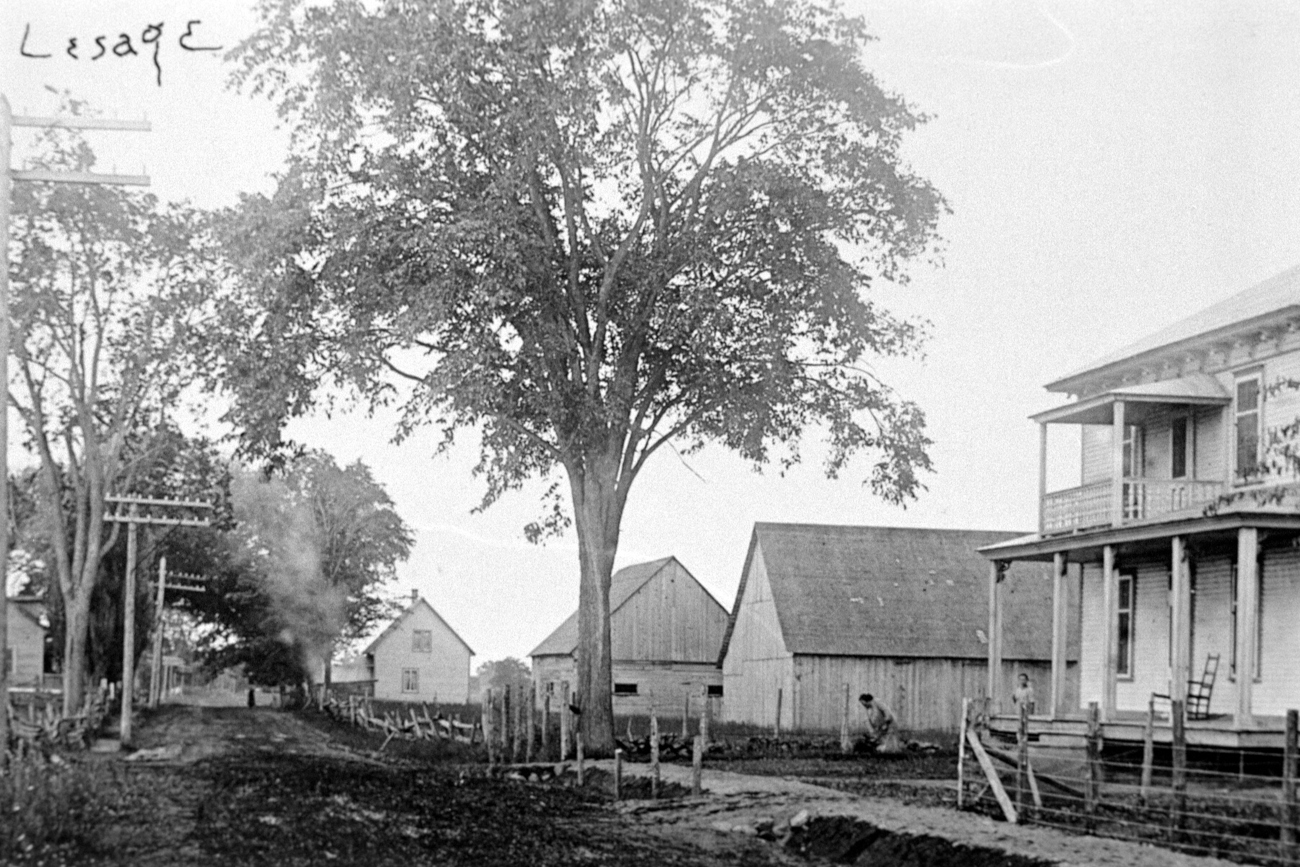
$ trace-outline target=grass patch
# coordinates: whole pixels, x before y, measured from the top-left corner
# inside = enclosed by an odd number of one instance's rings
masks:
[[[114,804],[122,802],[125,779],[107,763],[83,759],[46,758],[38,752],[29,752],[22,755],[10,754],[7,766],[0,774],[0,854],[0,863],[14,863],[39,857],[42,853],[68,846],[82,848],[99,840],[104,826],[111,821]]]

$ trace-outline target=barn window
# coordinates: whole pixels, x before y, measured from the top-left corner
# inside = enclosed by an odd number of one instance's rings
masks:
[[[406,668],[402,670],[402,692],[407,693],[419,693],[419,684],[418,669],[412,668]]]
[[[1133,678],[1133,624],[1135,579],[1133,575],[1119,575],[1118,580],[1118,613],[1117,636],[1118,645],[1116,674],[1121,677]]]
[[[432,634],[431,630],[414,630],[412,634],[412,652],[432,653]]]
[[[707,685],[707,695],[710,697],[719,697],[723,696],[723,685]]]
[[[638,695],[638,684],[634,683],[614,683],[613,695]]]

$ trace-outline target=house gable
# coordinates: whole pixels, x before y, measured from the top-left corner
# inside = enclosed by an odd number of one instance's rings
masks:
[[[364,653],[372,659],[375,696],[381,698],[462,703],[469,700],[469,670],[472,651],[467,644],[425,600],[418,599],[369,644]]]

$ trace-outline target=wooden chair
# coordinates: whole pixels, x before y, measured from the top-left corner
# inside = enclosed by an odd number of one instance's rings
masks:
[[[1210,702],[1220,660],[1220,653],[1207,654],[1204,670],[1200,678],[1189,680],[1185,708],[1186,718],[1193,720],[1204,720],[1210,718]],[[1167,700],[1171,698],[1168,694],[1153,693],[1153,697]]]

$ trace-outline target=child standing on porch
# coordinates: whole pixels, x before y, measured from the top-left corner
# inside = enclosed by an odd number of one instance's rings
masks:
[[[1035,698],[1033,685],[1030,682],[1028,674],[1021,672],[1018,677],[1019,682],[1017,686],[1013,691],[1012,700],[1017,707],[1023,705],[1027,707],[1030,714],[1035,713]]]

